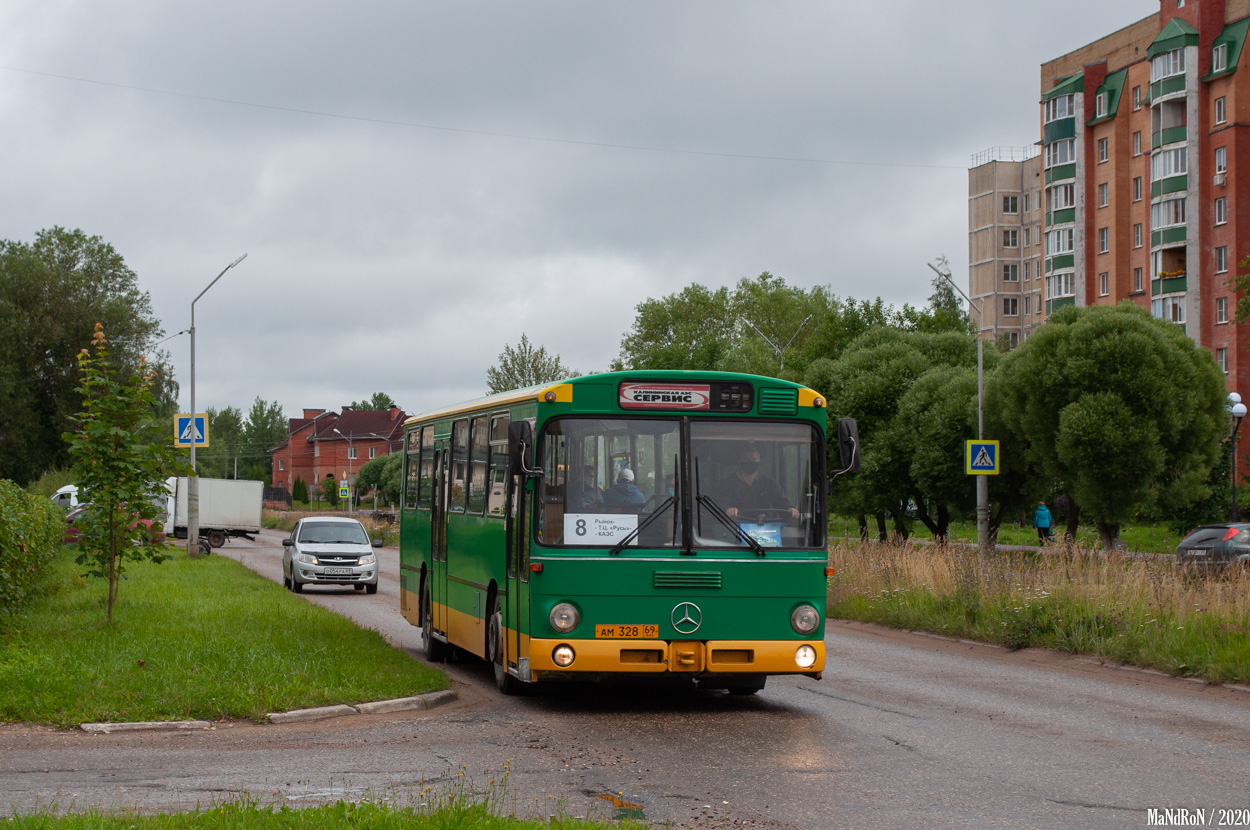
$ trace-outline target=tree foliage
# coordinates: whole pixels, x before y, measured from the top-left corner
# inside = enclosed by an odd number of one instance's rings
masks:
[[[136,276],[120,255],[100,237],[56,227],[39,232],[32,243],[0,240],[0,478],[10,478],[23,486],[46,470],[69,465],[68,447],[60,435],[70,430],[79,404],[75,346],[89,341],[97,321],[109,332],[112,363],[119,372],[136,369],[164,332],[152,312],[148,294],[138,289]],[[162,354],[154,356],[143,370],[151,374],[152,408],[160,415],[171,415],[176,409],[177,385]]]
[[[228,406],[220,410],[210,406],[205,409],[208,420],[210,447],[197,450],[197,472],[202,478],[235,478],[236,462],[245,468],[251,459],[245,455],[243,416],[238,408]]]
[[[403,456],[401,451],[383,456],[380,456],[368,462],[360,468],[356,481],[359,492],[364,492],[368,489],[377,488],[381,497],[390,505],[398,504],[401,496]]]
[[[507,344],[498,357],[498,365],[487,369],[488,395],[578,376],[579,373],[565,366],[558,355],[548,353],[544,346],[535,347],[524,333],[516,347]]]
[[[1105,546],[1117,542],[1120,525],[1140,510],[1160,507],[1179,511],[1210,496],[1208,479],[1227,426],[1224,381],[1209,352],[1199,348],[1177,325],[1156,319],[1128,302],[1113,307],[1063,307],[1008,356],[987,384],[987,402],[1002,426],[1003,456],[1017,454],[1028,466],[1031,478],[1049,481],[1075,505],[1068,515],[1069,532],[1074,531],[1078,515],[1086,515],[1096,523]]]
[[[164,506],[164,478],[184,469],[168,435],[153,413],[152,376],[140,359],[138,369],[131,371],[114,363],[101,323],[96,324],[91,350],[83,349],[78,356],[82,408],[76,418],[77,431],[62,436],[69,444],[82,500],[91,505],[78,524],[80,552],[76,562],[91,566],[90,575],[108,579],[107,617],[111,622],[118,584],[126,561],[147,559],[158,563],[168,558],[150,544],[146,522],[155,522]]]
[[[350,408],[362,411],[385,411],[397,405],[392,397],[385,393],[381,392],[376,392],[368,399],[352,403]]]

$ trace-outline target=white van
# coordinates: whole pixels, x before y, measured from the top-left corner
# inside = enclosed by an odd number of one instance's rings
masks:
[[[67,485],[58,489],[51,499],[58,507],[68,510],[78,506],[78,487],[75,485]]]

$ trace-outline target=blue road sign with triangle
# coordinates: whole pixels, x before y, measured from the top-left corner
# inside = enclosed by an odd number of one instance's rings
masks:
[[[175,446],[190,448],[194,442],[195,447],[204,447],[209,446],[207,414],[200,413],[193,416],[189,414],[175,414]]]
[[[999,471],[999,442],[995,440],[967,440],[965,453],[966,473],[970,475],[997,475]]]

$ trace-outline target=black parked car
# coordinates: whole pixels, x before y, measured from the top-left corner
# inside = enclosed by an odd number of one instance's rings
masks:
[[[1177,549],[1177,563],[1179,567],[1198,573],[1221,571],[1234,567],[1250,567],[1250,523],[1224,523],[1197,528],[1183,539]]]

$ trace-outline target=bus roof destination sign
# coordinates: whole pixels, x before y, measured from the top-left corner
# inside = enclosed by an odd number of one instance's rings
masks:
[[[619,405],[625,409],[700,410],[710,409],[711,391],[710,385],[650,383],[622,383],[619,392]]]

